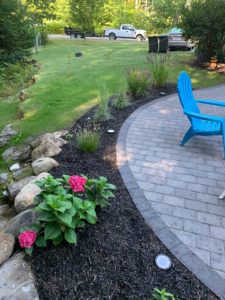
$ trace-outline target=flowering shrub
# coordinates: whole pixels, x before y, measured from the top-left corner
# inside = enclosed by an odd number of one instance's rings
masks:
[[[37,236],[36,232],[32,230],[27,230],[19,234],[18,238],[20,245],[20,247],[25,249],[28,253],[33,250],[32,249],[32,248]]]
[[[40,194],[36,196],[35,200],[38,205],[35,209],[36,209],[38,213],[37,222],[31,226],[22,228],[19,237],[18,236],[21,248],[25,248],[26,253],[31,254],[33,249],[33,244],[39,247],[46,247],[49,239],[56,247],[65,239],[69,244],[77,244],[76,228],[84,227],[86,222],[93,224],[97,223],[96,206],[105,207],[108,203],[108,199],[115,196],[114,195],[111,190],[116,190],[115,186],[107,182],[106,177],[101,177],[97,179],[90,179],[84,176],[73,175],[73,176],[65,175],[61,178],[54,179],[51,175],[35,183],[43,190]]]
[[[84,187],[87,180],[86,178],[80,176],[74,175],[76,176],[71,176],[68,181],[71,189],[75,192],[82,192],[86,189]]]

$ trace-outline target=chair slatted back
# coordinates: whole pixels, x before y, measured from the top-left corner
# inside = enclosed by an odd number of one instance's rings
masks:
[[[200,111],[195,100],[192,90],[192,84],[190,79],[186,72],[182,72],[179,77],[178,82],[178,93],[180,102],[184,110],[196,113],[200,113]]]

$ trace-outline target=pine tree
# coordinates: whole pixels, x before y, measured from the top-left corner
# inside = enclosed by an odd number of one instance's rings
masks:
[[[34,36],[33,29],[30,23],[27,13],[26,8],[21,4],[19,0],[0,0],[0,61],[8,60],[9,61],[20,59],[25,55],[30,54],[28,49],[34,45]]]

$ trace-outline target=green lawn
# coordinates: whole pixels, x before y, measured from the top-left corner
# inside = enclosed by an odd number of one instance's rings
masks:
[[[40,49],[37,55],[33,58],[38,60],[40,67],[36,84],[26,89],[28,97],[22,106],[26,116],[21,120],[16,120],[16,114],[19,104],[18,100],[0,100],[0,130],[6,123],[12,123],[22,134],[13,143],[19,143],[27,137],[33,135],[37,135],[41,133],[61,129],[68,126],[91,106],[97,102],[99,88],[103,83],[108,89],[110,94],[115,93],[120,82],[126,73],[126,69],[131,66],[137,66],[141,68],[150,68],[145,59],[148,49],[148,42],[141,43],[130,41],[118,41],[114,42],[104,41],[98,41],[66,40],[63,39],[59,40],[51,40],[47,47]],[[194,54],[189,52],[171,52],[172,62],[170,81],[175,83],[181,70],[186,70],[191,76],[195,87],[206,87],[215,85],[225,83],[225,76],[191,67]],[[75,58],[74,53],[82,50],[83,57]]]

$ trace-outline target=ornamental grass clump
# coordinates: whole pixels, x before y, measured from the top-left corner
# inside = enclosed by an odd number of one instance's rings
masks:
[[[103,122],[109,120],[111,117],[111,115],[109,111],[109,104],[108,106],[109,95],[107,90],[105,86],[104,85],[100,88],[99,95],[98,107],[94,115],[94,120],[97,122]]]
[[[146,90],[149,84],[149,78],[150,80],[149,71],[139,69],[135,67],[130,69],[127,72],[127,76],[128,92],[132,98],[136,98],[145,96]]]
[[[113,185],[108,183],[106,177],[100,177],[96,179],[87,178],[86,176],[74,175],[73,176],[63,175],[62,178],[55,179],[51,176],[49,176],[36,182],[36,183],[42,190],[40,194],[35,197],[35,201],[37,205],[35,209],[38,213],[36,223],[30,226],[23,227],[20,231],[21,232],[18,237],[21,248],[23,248],[28,255],[32,253],[34,244],[38,247],[46,247],[48,240],[52,242],[55,247],[65,240],[72,245],[77,243],[76,229],[84,227],[86,223],[95,224],[97,221],[96,206],[104,207],[109,204],[108,199],[115,196],[112,191],[117,188]]]
[[[82,151],[89,153],[91,153],[96,152],[99,146],[100,142],[100,136],[101,138],[100,132],[97,126],[95,125],[91,125],[93,126],[87,126],[79,130],[76,136],[76,140],[78,148]]]
[[[114,101],[113,100],[112,106],[118,109],[123,109],[130,105],[130,101],[128,95],[128,86],[126,82],[123,82],[121,85],[119,90]]]
[[[153,85],[157,87],[158,88],[164,86],[167,81],[169,77],[170,67],[171,63],[171,59],[169,55],[167,54],[159,54],[151,53],[147,55],[147,60],[150,65],[151,73],[152,71],[153,81]]]

